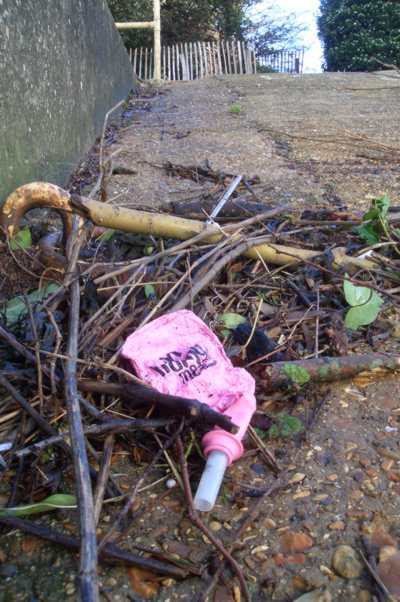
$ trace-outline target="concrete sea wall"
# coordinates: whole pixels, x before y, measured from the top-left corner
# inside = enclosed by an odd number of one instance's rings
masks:
[[[105,113],[120,100],[126,97],[133,86],[132,71],[128,57],[105,0],[0,0],[0,203],[19,185],[35,180],[44,180],[63,185],[101,131]]]

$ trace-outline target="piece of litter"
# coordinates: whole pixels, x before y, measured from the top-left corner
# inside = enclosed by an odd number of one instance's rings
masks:
[[[13,444],[9,441],[5,441],[7,442],[0,443],[0,453],[6,452],[7,451],[11,449]]]

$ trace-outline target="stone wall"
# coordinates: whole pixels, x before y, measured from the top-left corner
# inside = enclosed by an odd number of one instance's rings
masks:
[[[35,180],[44,180],[63,185],[102,129],[105,113],[120,100],[126,97],[133,86],[132,71],[127,53],[116,30],[105,0],[0,0],[0,203],[19,185]]]

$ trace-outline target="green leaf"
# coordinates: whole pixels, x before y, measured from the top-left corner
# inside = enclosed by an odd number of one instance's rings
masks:
[[[387,234],[389,228],[387,220],[387,216],[390,206],[390,199],[386,193],[383,197],[372,200],[371,206],[367,213],[362,217],[363,224],[354,230],[370,245],[378,243],[381,239],[382,234]]]
[[[147,299],[155,299],[156,297],[156,292],[154,286],[150,284],[146,284],[144,287],[144,293]]]
[[[242,106],[238,103],[234,103],[230,106],[229,110],[231,114],[240,114],[242,110]]]
[[[357,306],[368,303],[371,300],[373,291],[370,288],[361,286],[356,286],[349,281],[350,280],[345,279],[343,285],[344,293],[347,303],[352,306]]]
[[[309,373],[306,369],[301,366],[296,365],[288,363],[283,366],[283,372],[296,384],[302,386],[310,381],[311,377]]]
[[[280,436],[278,426],[276,425],[272,425],[268,430],[268,434],[270,438],[277,438]]]
[[[224,325],[226,329],[232,330],[236,329],[239,325],[244,323],[246,322],[246,318],[238,314],[234,313],[228,313],[221,314],[220,319]]]
[[[28,310],[25,302],[23,298],[19,296],[12,299],[2,306],[1,310],[5,315],[6,324],[11,325],[15,323],[28,313]],[[59,290],[59,285],[52,283],[48,283],[41,289],[33,291],[27,295],[28,301],[32,305],[42,302],[51,294]]]
[[[63,508],[75,508],[77,505],[77,501],[75,496],[68,494],[55,494],[50,496],[38,503],[10,508],[4,508],[0,509],[0,517],[16,517],[29,515],[53,510]]]
[[[384,196],[378,199],[374,199],[373,202],[373,207],[377,210],[378,210],[381,218],[385,219],[388,213],[391,203],[390,199],[387,193],[385,193]]]
[[[272,425],[268,430],[268,436],[271,438],[276,438],[280,437],[285,438],[290,438],[303,431],[304,429],[304,425],[302,421],[298,418],[294,416],[287,414],[281,414],[276,417],[276,424]]]
[[[105,242],[109,241],[115,235],[116,231],[113,229],[108,229],[100,235],[97,239],[98,241]]]
[[[350,281],[345,279],[343,285],[346,301],[352,306],[347,313],[345,317],[345,323],[346,327],[352,330],[356,330],[361,326],[367,325],[375,321],[379,313],[380,308],[383,303],[383,299],[378,293],[367,287],[357,286],[353,285]]]
[[[366,224],[356,227],[355,230],[356,232],[367,244],[372,245],[379,243],[380,237],[379,233],[377,233],[375,226],[371,223]]]
[[[24,228],[19,230],[15,236],[10,239],[10,247],[13,252],[19,249],[27,249],[32,246],[32,242],[31,233],[29,227]]]
[[[370,301],[366,304],[353,307],[349,309],[345,317],[345,326],[352,330],[357,330],[360,326],[364,326],[373,323],[376,319],[379,313],[381,305],[383,304],[383,299],[374,291],[372,291],[372,295]]]
[[[144,247],[144,253],[146,256],[150,256],[154,251],[154,246],[150,245],[148,245]]]

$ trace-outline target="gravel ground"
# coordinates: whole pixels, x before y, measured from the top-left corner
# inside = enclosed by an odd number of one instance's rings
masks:
[[[151,103],[152,110],[139,112],[133,124],[128,127],[116,148],[121,148],[120,162],[137,169],[137,176],[114,176],[110,190],[111,197],[118,195],[116,203],[133,206],[142,204],[164,206],[195,192],[196,186],[191,182],[166,176],[161,166],[167,161],[185,165],[196,165],[208,160],[214,169],[231,173],[258,174],[262,183],[262,197],[266,202],[288,200],[305,204],[343,202],[367,206],[371,196],[387,191],[395,198],[399,195],[399,176],[400,76],[379,74],[330,74],[297,76],[269,75],[220,78],[166,85]],[[232,113],[232,105],[238,105],[238,113]]]
[[[114,175],[107,194],[121,205],[162,207],[196,192],[199,187],[191,181],[166,176],[162,167],[165,160],[185,165],[198,164],[207,159],[215,169],[261,177],[259,192],[265,202],[287,200],[297,204],[325,206],[340,202],[359,207],[368,206],[371,196],[388,191],[396,204],[399,192],[399,170],[400,80],[391,74],[328,74],[297,77],[280,75],[248,76],[166,85],[150,103],[152,110],[139,111],[133,124],[126,129],[113,149],[121,147],[120,162],[138,171],[136,175]],[[400,543],[400,449],[398,435],[400,415],[400,379],[383,379],[372,383],[363,379],[317,392],[322,407],[305,438],[274,442],[272,446],[281,467],[289,476],[289,485],[264,500],[257,518],[245,533],[236,556],[245,570],[254,601],[289,602],[309,593],[301,602],[373,602],[373,587],[359,555],[361,535],[373,536],[382,556]],[[76,599],[76,557],[33,538],[14,533],[0,537],[0,601],[51,602]],[[144,515],[133,523],[124,545],[133,550],[139,545],[162,550],[198,565],[212,554],[212,549],[187,519],[180,488],[166,489],[164,482],[143,491],[134,510],[145,509]],[[245,487],[262,487],[273,479],[262,459],[250,452],[229,470],[219,502],[207,520],[210,527],[227,544],[244,516],[256,501],[242,494]],[[196,577],[180,583],[167,579],[156,583],[126,568],[100,568],[104,600],[139,601],[153,593],[153,599],[164,602],[199,600],[207,582]],[[140,466],[122,454],[111,468],[122,489],[129,489]],[[241,600],[228,573],[225,586],[218,587],[215,598],[217,602]],[[58,512],[54,524],[74,533],[76,526],[70,514]],[[99,534],[108,528],[116,509],[111,505],[99,524]],[[399,353],[398,327],[384,349]],[[167,466],[159,466],[147,484],[165,475]],[[295,410],[302,415],[309,409],[306,401]],[[235,114],[231,110],[233,104],[241,106]]]

